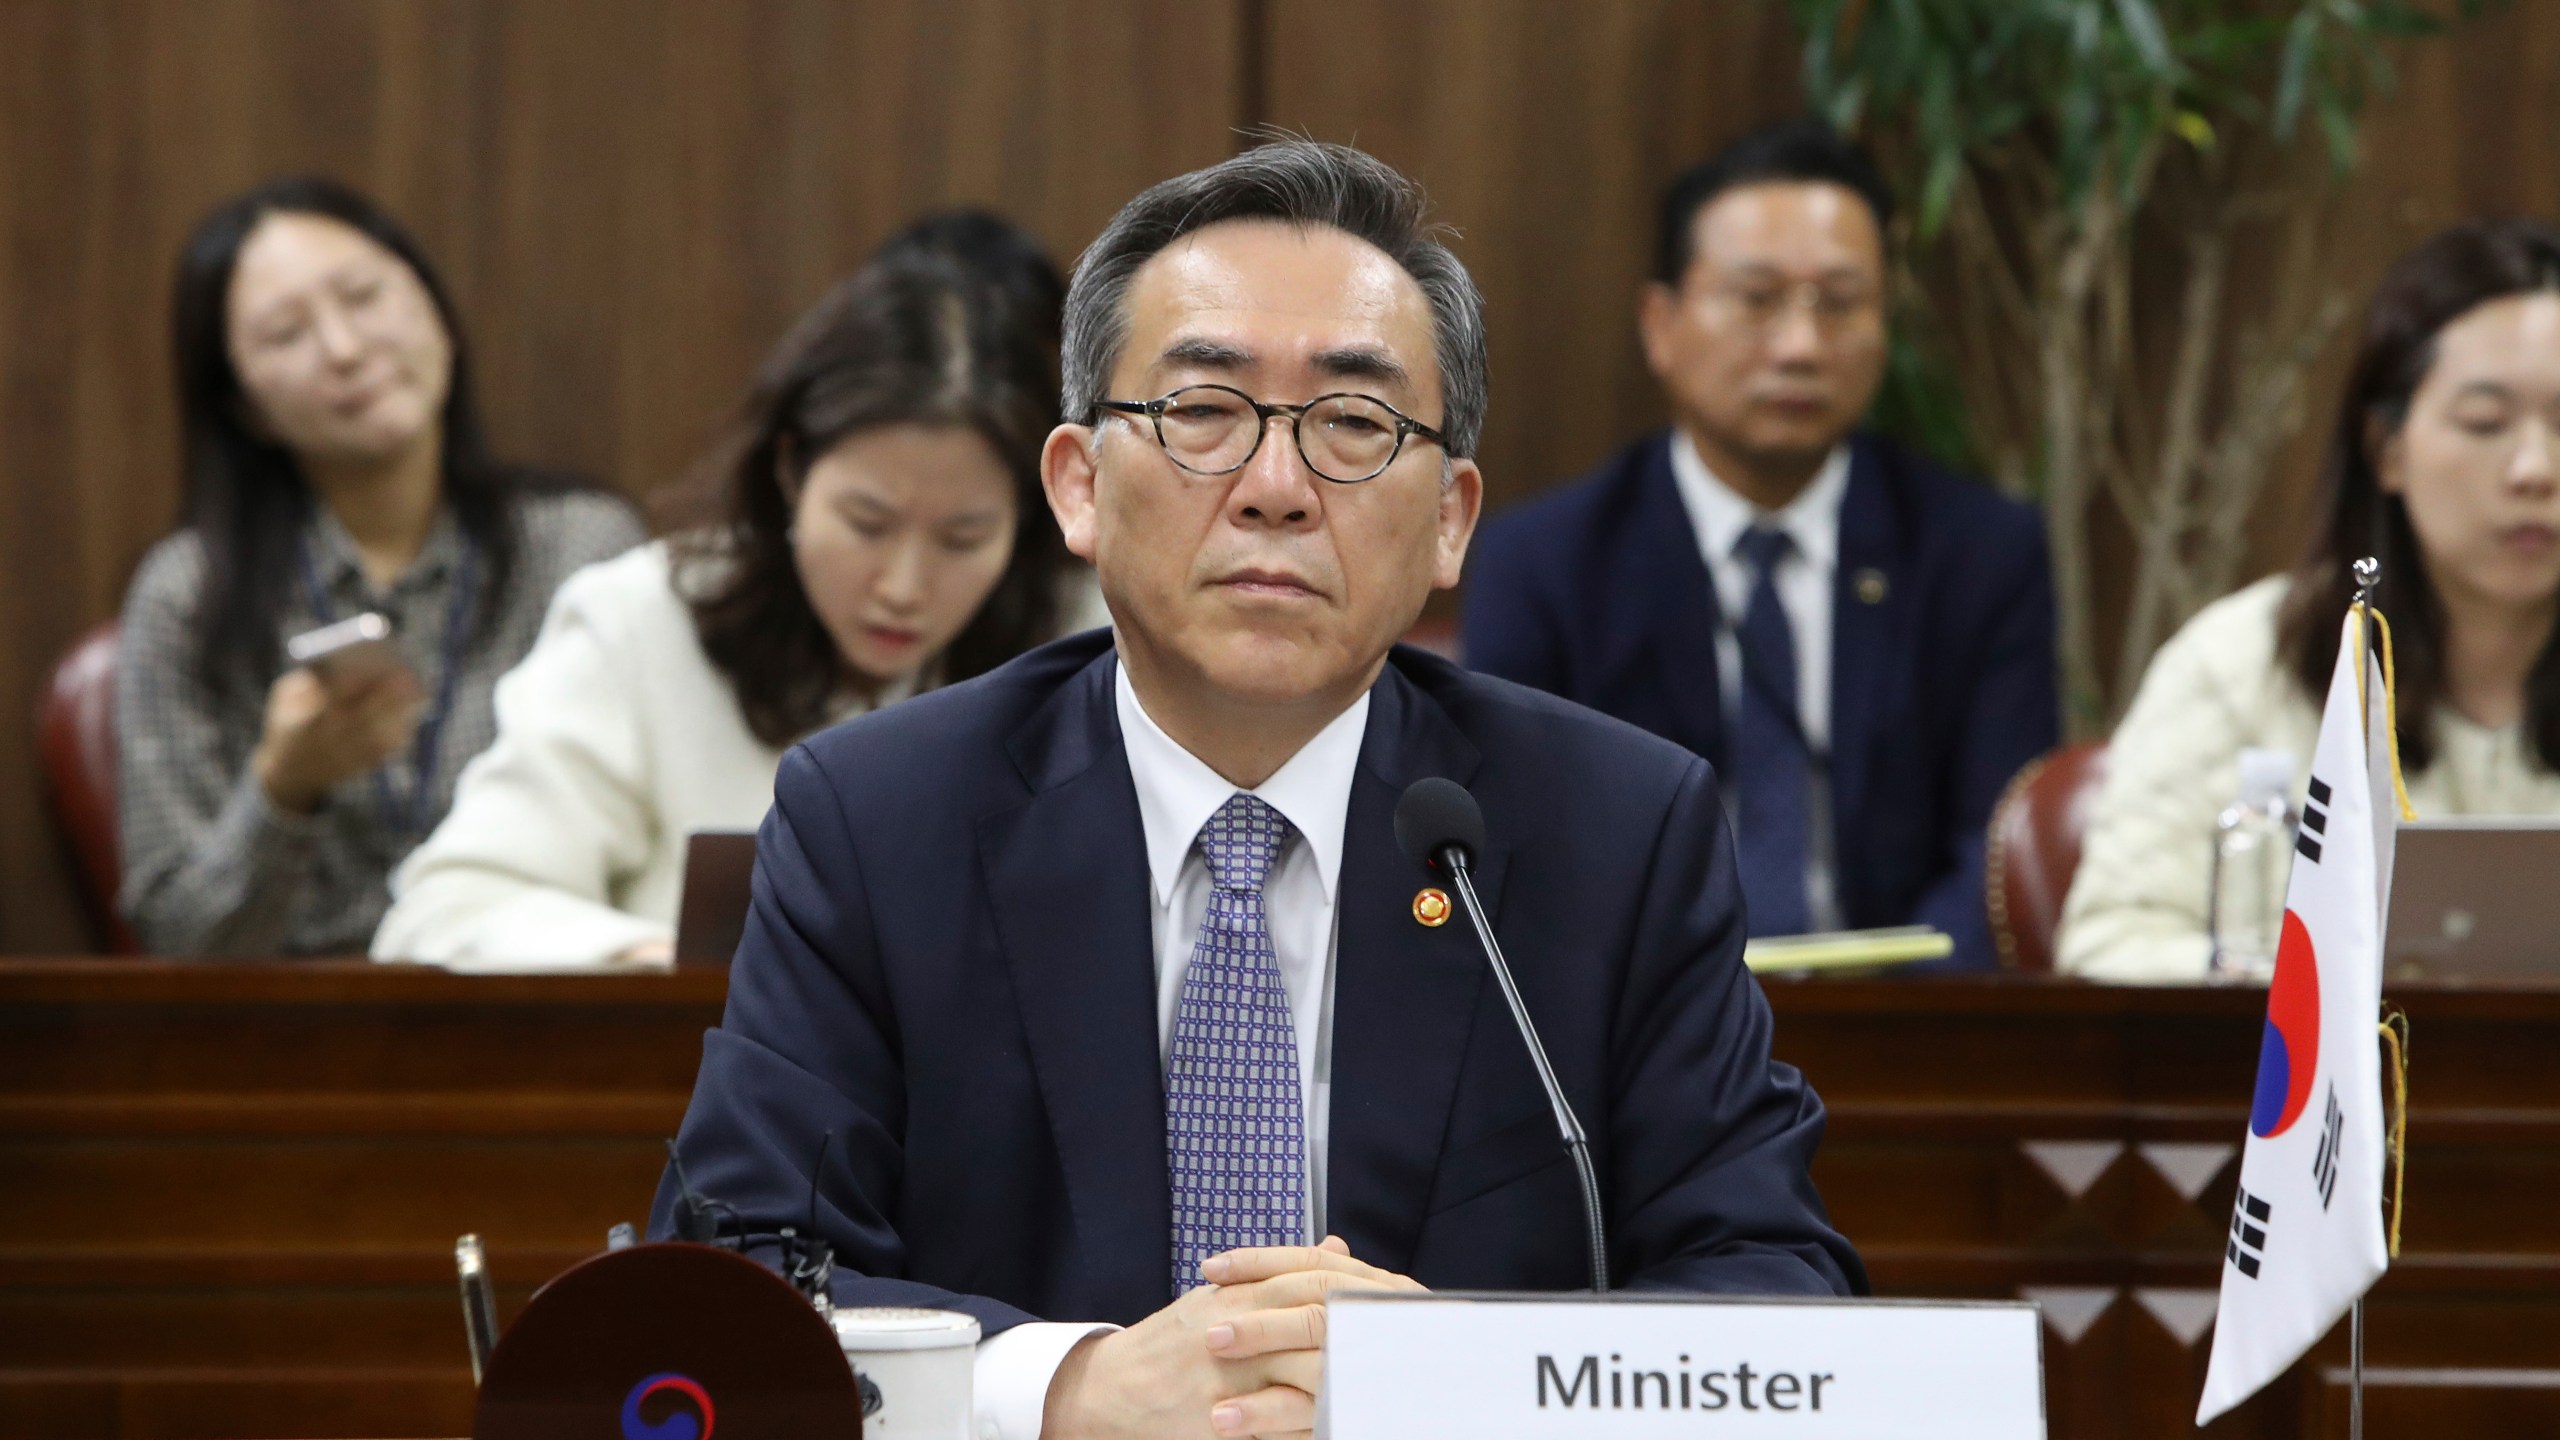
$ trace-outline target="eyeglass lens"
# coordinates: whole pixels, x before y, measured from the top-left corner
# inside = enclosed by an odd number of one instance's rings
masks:
[[[1399,440],[1398,416],[1381,403],[1355,395],[1323,396],[1296,419],[1296,440],[1303,458],[1318,475],[1341,483],[1374,478],[1395,457]],[[1200,473],[1223,474],[1244,464],[1258,445],[1265,424],[1244,396],[1222,387],[1189,387],[1169,395],[1157,419],[1162,442],[1174,461]]]

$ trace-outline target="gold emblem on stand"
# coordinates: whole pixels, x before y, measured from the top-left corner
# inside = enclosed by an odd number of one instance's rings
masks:
[[[1450,898],[1442,889],[1426,888],[1416,893],[1411,910],[1416,921],[1426,927],[1439,927],[1449,919],[1452,907]]]

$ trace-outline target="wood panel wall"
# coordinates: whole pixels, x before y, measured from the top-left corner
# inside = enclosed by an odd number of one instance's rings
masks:
[[[482,399],[502,454],[581,470],[642,493],[679,474],[733,405],[755,361],[804,306],[893,229],[924,210],[959,203],[992,204],[1035,228],[1065,261],[1139,187],[1230,154],[1238,124],[1242,5],[1133,0],[1073,4],[978,0],[0,0],[0,449],[0,953],[82,949],[88,941],[38,797],[29,714],[52,660],[77,633],[114,613],[133,564],[176,513],[176,440],[165,336],[169,277],[177,248],[198,215],[225,196],[279,171],[326,170],[371,190],[414,228],[452,286],[473,344]]]
[[[1067,261],[1115,206],[1147,182],[1232,152],[1247,125],[1274,124],[1368,146],[1428,184],[1489,296],[1496,398],[1483,457],[1497,505],[1570,477],[1662,415],[1630,334],[1658,184],[1720,141],[1798,104],[1792,31],[1774,0],[577,0],[0,0],[0,953],[76,951],[89,941],[40,803],[28,718],[44,674],[73,636],[114,612],[133,563],[175,514],[175,441],[164,337],[168,270],[190,223],[219,198],[281,170],[325,169],[373,190],[416,228],[460,298],[495,434],[509,455],[581,469],[642,494],[682,471],[787,320],[887,232],[924,208],[989,203],[1031,224]],[[2560,0],[2518,0],[2452,44],[2413,51],[2398,92],[2375,109],[2342,280],[2359,288],[2408,241],[2457,215],[2560,212]],[[2289,549],[2307,464],[2294,463],[2270,500],[2266,558]]]

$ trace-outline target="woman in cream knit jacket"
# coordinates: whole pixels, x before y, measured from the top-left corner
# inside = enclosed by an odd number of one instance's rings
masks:
[[[2356,556],[2377,554],[2384,569],[2377,605],[2394,623],[2401,751],[2410,799],[2419,816],[2560,814],[2560,400],[2560,232],[2526,222],[2462,227],[2431,240],[2396,265],[2376,295],[2330,444],[2319,532],[2294,572],[2257,583],[2204,609],[2157,654],[2115,736],[2062,924],[2061,969],[2108,981],[2194,982],[2208,975],[2207,893],[2217,814],[2238,795],[2237,758],[2243,747],[2275,748],[2293,756],[2298,801],[2317,734],[2317,703],[2334,665]]]
[[[953,216],[919,223],[812,310],[766,364],[722,466],[719,518],[575,575],[560,590],[530,655],[496,688],[497,741],[462,774],[451,814],[394,877],[394,903],[371,946],[376,958],[490,966],[668,959],[688,835],[752,829],[762,821],[782,751],[806,733],[929,684],[984,672],[1058,630],[1064,551],[1038,486],[1037,453],[1054,417],[1060,279],[1030,237],[987,216]]]

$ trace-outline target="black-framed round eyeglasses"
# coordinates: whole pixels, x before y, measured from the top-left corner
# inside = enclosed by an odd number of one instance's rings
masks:
[[[1160,445],[1178,467],[1207,477],[1235,473],[1253,458],[1273,416],[1289,419],[1297,448],[1308,467],[1322,479],[1344,485],[1375,479],[1397,459],[1409,435],[1447,447],[1441,431],[1405,415],[1375,397],[1354,393],[1325,394],[1303,404],[1267,404],[1224,384],[1187,386],[1150,401],[1100,400],[1097,408],[1152,419]]]

